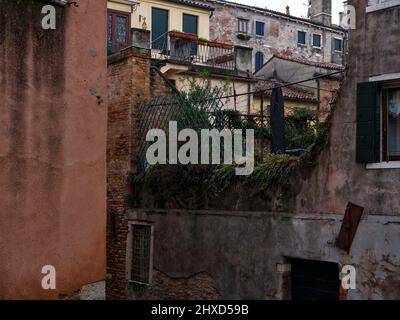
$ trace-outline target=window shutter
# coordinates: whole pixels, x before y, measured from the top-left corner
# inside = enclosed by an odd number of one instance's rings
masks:
[[[366,82],[357,84],[357,116],[356,161],[360,163],[372,163],[380,161],[380,109],[378,89],[378,82]]]

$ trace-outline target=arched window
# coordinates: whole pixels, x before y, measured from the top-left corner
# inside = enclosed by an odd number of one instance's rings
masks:
[[[261,52],[257,52],[255,56],[255,69],[256,73],[263,65],[264,63],[264,54]]]

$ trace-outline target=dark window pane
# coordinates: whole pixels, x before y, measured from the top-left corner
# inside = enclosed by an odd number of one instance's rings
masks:
[[[113,26],[113,15],[109,14],[108,17],[108,42],[112,42]]]
[[[258,71],[263,66],[264,62],[264,54],[261,52],[257,52],[255,56],[255,71]]]
[[[257,21],[256,22],[256,35],[264,36],[265,34],[265,23]]]
[[[149,274],[150,270],[151,230],[151,226],[139,225],[133,225],[132,261],[131,276],[131,281],[136,281],[142,283],[149,283],[150,279]]]
[[[337,51],[342,51],[342,40],[339,39],[335,39],[334,42],[334,50]]]
[[[320,48],[321,46],[321,36],[319,35],[314,34],[313,37],[313,46],[316,47]]]
[[[127,18],[123,16],[118,16],[117,19],[117,42],[121,44],[125,44],[127,39]]]
[[[300,44],[304,44],[305,46],[306,42],[306,33],[302,31],[298,31],[298,43]]]

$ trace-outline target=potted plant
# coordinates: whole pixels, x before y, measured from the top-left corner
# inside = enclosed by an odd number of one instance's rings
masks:
[[[205,45],[203,46],[207,45],[208,41],[209,40],[203,37],[198,37],[197,42],[199,45]]]
[[[172,38],[176,38],[182,40],[198,41],[197,40],[197,35],[193,34],[185,33],[177,30],[173,30],[169,32],[169,36]]]
[[[214,41],[208,41],[208,46],[211,47],[217,48],[230,49],[232,48],[232,45],[229,43],[225,43]]]

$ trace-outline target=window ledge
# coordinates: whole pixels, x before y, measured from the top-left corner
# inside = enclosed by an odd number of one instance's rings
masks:
[[[366,169],[370,170],[385,169],[400,169],[400,161],[388,161],[390,162],[386,162],[372,163],[366,164]]]

